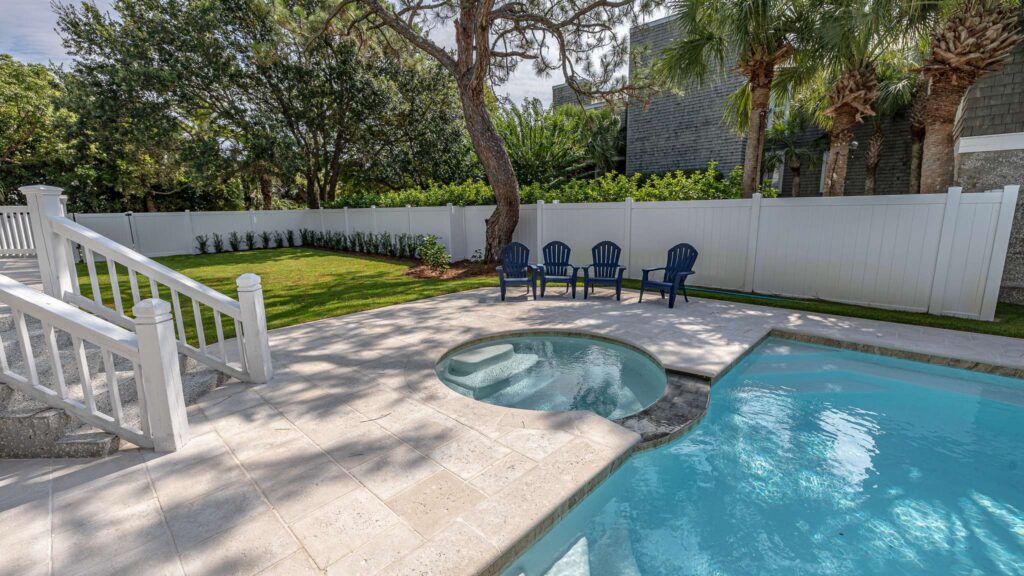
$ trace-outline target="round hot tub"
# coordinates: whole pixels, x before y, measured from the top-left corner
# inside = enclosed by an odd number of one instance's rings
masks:
[[[653,358],[636,348],[601,338],[578,335],[550,334],[529,334],[492,338],[457,349],[443,356],[436,368],[439,378],[448,386],[461,394],[487,403],[509,407],[548,411],[588,410],[610,419],[619,419],[642,411],[661,397],[666,387],[666,372]]]

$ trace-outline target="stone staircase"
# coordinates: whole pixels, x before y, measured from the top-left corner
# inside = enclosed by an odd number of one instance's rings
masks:
[[[71,458],[104,456],[118,451],[122,440],[114,435],[85,424],[62,410],[53,408],[29,397],[4,383],[0,383],[0,458]],[[194,403],[201,396],[225,382],[229,377],[188,357],[178,355],[186,404]],[[132,363],[114,355],[114,371],[117,375],[118,387],[125,422],[138,428],[141,418]],[[26,317],[32,352],[40,382],[53,390],[57,390],[57,375],[44,340],[43,327],[37,319]],[[24,375],[26,366],[13,317],[9,308],[3,306],[0,310],[0,337],[9,367],[12,371]],[[96,404],[103,412],[110,413],[111,399],[101,349],[86,343],[85,353]],[[56,338],[62,372],[70,397],[85,402],[70,335],[57,329]]]

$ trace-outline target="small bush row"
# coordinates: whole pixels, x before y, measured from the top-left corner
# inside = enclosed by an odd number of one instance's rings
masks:
[[[349,234],[338,232],[323,232],[306,229],[301,229],[299,235],[302,245],[342,251],[347,251],[406,258],[417,258],[420,249],[427,237],[421,235],[401,234],[356,232]]]
[[[213,253],[221,253],[229,250],[236,252],[242,250],[244,245],[245,250],[291,247],[297,246],[294,230],[268,232],[264,231],[259,234],[249,231],[242,235],[237,232],[232,232],[226,237],[227,245],[225,245],[225,237],[217,233],[206,235],[199,235],[195,236],[196,249],[199,254],[211,253],[211,247]]]

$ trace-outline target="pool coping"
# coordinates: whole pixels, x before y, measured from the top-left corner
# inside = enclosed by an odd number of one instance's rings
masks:
[[[687,434],[702,421],[710,407],[710,388],[768,339],[774,337],[896,358],[1014,378],[1024,379],[1024,369],[931,354],[849,340],[842,340],[810,332],[772,327],[713,376],[683,369],[665,366],[657,356],[635,343],[593,334],[585,330],[554,329],[549,331],[532,329],[515,331],[523,334],[550,332],[592,336],[640,349],[654,358],[670,377],[665,394],[645,410],[626,418],[610,421],[642,436],[641,440],[625,451],[577,490],[550,514],[541,520],[513,545],[501,552],[480,576],[496,576],[507,570],[518,557],[537,542],[578,504],[613,474],[630,458],[638,453],[662,446]],[[643,433],[631,426],[625,425],[623,421],[655,411],[671,401],[668,394],[674,389],[672,375],[706,381],[709,389],[703,411],[697,416],[673,429],[648,440],[643,440]],[[489,335],[498,338],[509,334],[507,333]]]

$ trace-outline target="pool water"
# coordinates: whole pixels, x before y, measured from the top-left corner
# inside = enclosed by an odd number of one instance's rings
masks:
[[[1024,381],[773,338],[765,341],[712,387],[709,412],[691,433],[661,448],[636,454],[505,571],[509,575],[701,575],[1024,574]]]
[[[589,410],[607,418],[621,418],[642,410],[663,396],[666,384],[666,373],[656,362],[638,350],[601,339],[582,336],[532,334],[489,340],[448,354],[437,364],[437,374],[446,385],[464,395],[495,405],[544,411]]]

